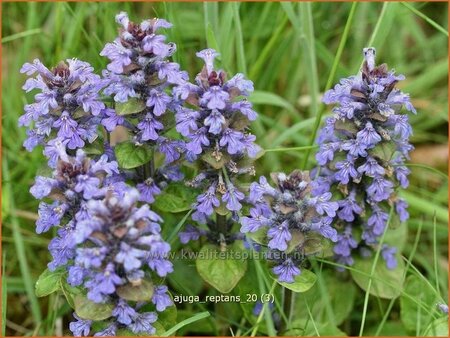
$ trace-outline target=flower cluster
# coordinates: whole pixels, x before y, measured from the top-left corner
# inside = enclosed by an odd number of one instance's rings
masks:
[[[135,334],[143,333],[148,334],[155,334],[155,329],[151,324],[157,320],[157,315],[153,312],[139,312],[143,304],[138,303],[151,300],[155,305],[157,311],[164,311],[172,302],[165,285],[154,287],[148,280],[150,276],[148,269],[155,272],[159,277],[164,277],[173,270],[172,264],[165,258],[170,249],[169,244],[163,241],[160,235],[160,226],[161,218],[149,209],[148,205],[137,207],[139,192],[135,189],[127,189],[120,195],[108,193],[103,200],[91,200],[88,204],[89,219],[78,223],[75,233],[76,253],[74,260],[74,265],[69,268],[68,282],[73,286],[83,285],[86,289],[88,299],[96,303],[112,302],[115,306],[111,313],[113,318],[106,329],[109,335],[115,335],[118,328],[123,327],[127,328]]]
[[[337,242],[337,231],[330,226],[339,206],[337,202],[330,201],[331,193],[326,192],[313,198],[310,192],[311,188],[309,172],[294,171],[289,176],[283,173],[273,174],[272,177],[276,185],[275,189],[267,182],[266,178],[262,176],[259,181],[251,184],[249,198],[253,205],[249,217],[241,217],[241,233],[255,233],[262,229],[268,242],[269,253],[268,257],[275,265],[272,271],[277,275],[279,281],[293,283],[296,275],[300,275],[301,271],[298,267],[307,256],[313,253],[312,248],[320,247],[322,238]]]
[[[172,24],[162,19],[145,20],[139,24],[130,21],[126,13],[122,12],[116,16],[116,21],[122,26],[119,31],[119,35],[113,43],[107,43],[100,54],[107,57],[110,61],[103,73],[106,83],[105,94],[114,96],[116,104],[115,109],[107,109],[102,122],[103,126],[111,132],[118,126],[122,126],[131,133],[133,143],[137,146],[147,145],[158,149],[159,153],[164,154],[166,167],[161,170],[167,178],[177,180],[180,176],[173,163],[180,158],[181,154],[184,150],[184,143],[179,140],[174,140],[162,135],[170,129],[170,117],[168,112],[173,112],[182,103],[172,97],[171,87],[185,82],[187,78],[187,73],[180,70],[180,65],[167,59],[176,51],[176,44],[165,42],[165,36],[156,33],[161,28],[170,28]],[[143,202],[152,203],[155,195],[161,192],[160,185],[154,173],[145,173],[141,183],[137,185]]]
[[[111,335],[120,327],[126,327],[135,333],[153,334],[155,330],[151,325],[157,318],[156,314],[151,312],[137,312],[143,304],[136,304],[136,299],[130,304],[129,290],[136,286],[143,285],[152,290],[151,299],[158,311],[162,311],[172,303],[165,286],[158,286],[154,288],[148,280],[150,271],[155,271],[158,276],[163,277],[172,271],[172,264],[165,258],[171,247],[160,237],[160,226],[161,218],[145,205],[139,208],[136,205],[139,195],[138,191],[127,186],[119,173],[117,163],[108,160],[107,155],[102,155],[98,161],[91,160],[79,149],[75,157],[68,156],[62,144],[59,149],[59,160],[52,177],[38,176],[30,192],[38,199],[51,198],[54,202],[50,204],[43,201],[39,206],[39,219],[37,223],[37,232],[41,233],[58,226],[57,236],[51,240],[48,248],[54,260],[48,265],[51,272],[61,266],[68,271],[67,282],[74,287],[83,286],[87,293],[87,298],[94,303],[114,303],[111,315],[114,319],[104,334]],[[78,317],[80,321],[70,324],[74,335],[88,335],[91,321],[82,319]]]
[[[316,197],[331,190],[334,199],[340,204],[336,215],[335,224],[341,230],[338,236],[338,244],[333,248],[339,263],[353,265],[352,251],[358,248],[371,247],[376,246],[388,223],[390,208],[394,208],[395,212],[401,223],[408,218],[407,203],[394,192],[397,187],[406,188],[409,182],[407,178],[409,171],[404,165],[404,161],[409,158],[409,153],[413,148],[409,141],[412,131],[407,115],[399,112],[403,105],[410,112],[416,113],[407,95],[395,88],[397,82],[404,79],[404,75],[396,75],[393,71],[389,71],[386,65],[375,66],[375,50],[371,48],[364,48],[365,60],[360,74],[342,80],[332,89],[325,93],[323,101],[328,104],[337,104],[333,111],[336,115],[327,119],[325,127],[321,130],[317,140],[320,148],[316,155],[319,168],[314,176],[313,193]],[[383,245],[381,252],[389,268],[396,268],[395,248]],[[360,235],[361,241],[356,240]]]
[[[205,62],[205,66],[195,79],[196,84],[186,82],[174,88],[174,96],[189,103],[189,107],[183,106],[178,108],[176,114],[176,128],[179,133],[187,138],[185,155],[187,160],[198,165],[200,174],[191,181],[189,185],[204,190],[197,198],[193,219],[201,223],[206,223],[208,217],[215,212],[222,215],[230,213],[237,219],[237,213],[242,207],[245,196],[243,189],[238,187],[239,176],[246,174],[255,175],[254,168],[251,162],[260,154],[261,148],[253,142],[257,138],[248,131],[250,122],[257,118],[257,113],[253,110],[252,105],[246,98],[253,90],[252,82],[244,78],[243,74],[237,74],[227,81],[227,74],[222,70],[214,70],[214,59],[218,56],[217,52],[211,49],[205,49],[196,54]],[[189,231],[185,232],[180,235],[183,241],[198,238],[200,234],[189,227]],[[225,228],[230,228],[230,223]]]
[[[133,108],[130,115],[124,116],[111,109],[107,113],[107,117],[101,122],[109,132],[114,130],[116,126],[122,125],[130,130],[134,135],[135,142],[143,143],[148,142],[157,143],[161,152],[166,155],[167,162],[171,162],[181,157],[178,150],[179,142],[169,142],[165,137],[161,136],[167,127],[163,118],[168,110],[173,111],[181,103],[173,99],[170,90],[171,86],[186,82],[187,73],[181,70],[177,63],[168,61],[168,59],[176,50],[176,44],[165,42],[166,37],[155,33],[161,28],[170,28],[172,24],[162,19],[144,20],[140,25],[130,21],[126,13],[122,12],[116,16],[116,21],[122,26],[119,31],[119,35],[113,43],[107,43],[100,55],[107,57],[110,61],[103,75],[106,80],[105,94],[114,96],[114,100],[118,104],[129,102],[133,102]]]
[[[28,127],[27,132],[28,137],[24,143],[24,147],[30,152],[38,145],[50,145],[44,152],[50,159],[49,163],[53,168],[57,159],[49,155],[55,142],[64,144],[68,149],[76,149],[84,147],[86,141],[92,143],[97,137],[97,128],[100,123],[102,114],[105,107],[99,96],[99,92],[104,85],[99,76],[93,73],[93,69],[88,63],[73,59],[68,59],[51,70],[45,67],[37,58],[33,63],[25,63],[20,71],[30,76],[36,74],[36,76],[28,79],[22,89],[28,92],[38,88],[41,92],[35,95],[36,102],[24,106],[25,113],[19,118],[19,125]]]

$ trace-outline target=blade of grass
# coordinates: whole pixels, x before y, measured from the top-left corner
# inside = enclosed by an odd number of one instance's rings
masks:
[[[40,28],[34,28],[36,29],[32,29],[18,33],[2,38],[1,43],[3,44],[19,39],[29,36],[42,33],[42,29]]]
[[[439,31],[444,34],[448,37],[449,36],[448,31],[433,20],[418,10],[416,9],[410,4],[406,2],[401,2],[401,4],[410,10],[415,14],[423,19],[428,23]]]
[[[26,290],[27,298],[30,303],[33,322],[38,326],[42,320],[42,316],[38,300],[34,292],[34,287],[33,283],[34,279],[31,275],[26,254],[26,250],[20,229],[20,225],[14,212],[10,215],[13,229],[13,236],[15,244],[16,252],[19,261],[20,269]],[[11,187],[10,174],[8,166],[7,159],[3,158],[2,166],[3,170],[4,189],[10,190],[10,205],[12,210],[16,209],[13,195],[11,192]]]
[[[423,219],[417,230],[412,250],[411,251],[404,272],[404,277],[406,277],[407,272],[415,255],[418,245],[422,229],[423,223]],[[391,300],[375,333],[375,336],[379,336],[379,335],[385,324],[389,316],[396,301],[395,297],[394,299],[391,299]]]
[[[176,332],[176,331],[185,326],[210,316],[210,312],[206,311],[197,314],[189,318],[188,318],[177,324],[162,334],[163,337],[167,337],[170,336]]]
[[[330,73],[327,80],[326,86],[324,92],[328,91],[332,86],[337,69],[345,46],[348,38],[351,25],[353,21],[354,14],[356,10],[358,3],[354,1],[350,10],[340,42],[333,63]],[[313,145],[315,141],[319,127],[321,123],[325,106],[322,107],[316,116],[312,133],[309,144]],[[303,164],[303,167],[306,167],[310,156],[311,150],[307,151]]]
[[[168,241],[172,246],[176,236],[181,228],[189,217],[193,211],[193,208],[186,213],[186,214],[175,227],[167,239],[167,243]]]
[[[233,14],[235,26],[235,32],[237,40],[236,39],[237,61],[237,62],[239,70],[245,74],[247,74],[247,70],[246,63],[245,53],[241,23],[239,11],[240,3],[236,2],[233,2]]]
[[[372,278],[374,275],[376,266],[381,252],[381,248],[384,242],[384,239],[392,217],[393,211],[393,207],[391,207],[388,219],[384,230],[378,245],[373,262],[369,279],[365,295],[363,309],[361,324],[359,334],[360,338],[363,334],[367,312],[370,293],[371,288],[372,284]]]
[[[384,20],[387,12],[387,8],[388,8],[390,4],[388,2],[384,2],[376,24],[374,29],[368,42],[366,46],[368,47],[373,45],[374,42],[377,36],[380,29],[381,26],[382,28],[382,23]],[[363,60],[356,71],[357,72],[360,70],[363,64],[364,60]]]

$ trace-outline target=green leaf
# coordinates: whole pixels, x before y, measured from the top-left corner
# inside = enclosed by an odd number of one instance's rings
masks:
[[[400,298],[400,310],[401,320],[406,329],[415,332],[420,320],[420,327],[425,328],[433,318],[433,313],[438,313],[435,304],[439,298],[428,284],[420,278],[414,275],[410,275],[405,282],[405,293],[413,298],[413,300],[403,294]],[[428,311],[417,303],[418,302],[430,308]]]
[[[142,280],[140,285],[135,286],[131,284],[127,284],[123,286],[118,287],[116,290],[117,294],[122,298],[131,301],[147,301],[151,300],[154,290],[153,284],[147,280]]]
[[[52,272],[48,268],[39,276],[38,280],[35,285],[35,293],[37,297],[43,297],[48,295],[59,290],[61,286],[60,280],[65,277],[66,271],[64,267],[61,267]]]
[[[115,145],[115,153],[119,166],[124,169],[130,169],[138,167],[150,161],[152,157],[152,149],[147,146],[143,145],[138,146],[131,142],[125,142]]]
[[[441,318],[437,319],[430,323],[430,324],[425,331],[424,336],[441,337],[448,337],[449,333],[448,324],[448,317],[446,316]]]
[[[164,327],[171,327],[177,324],[177,311],[176,306],[174,306],[174,305],[167,308],[162,312],[158,314],[158,320],[157,322],[161,324]]]
[[[74,302],[76,314],[82,319],[99,321],[104,320],[112,316],[113,304],[109,303],[95,303],[90,300],[84,295],[79,294],[75,296]]]
[[[201,159],[212,167],[217,170],[222,169],[225,165],[230,160],[230,156],[224,152],[219,160],[213,157],[213,150],[211,150],[202,155]]]
[[[370,155],[381,159],[388,162],[392,159],[392,157],[396,150],[395,145],[395,143],[386,141],[377,144],[377,146],[370,150],[369,151]]]
[[[248,99],[253,103],[256,104],[270,105],[278,107],[283,108],[290,112],[294,115],[299,116],[300,114],[291,103],[286,100],[278,95],[270,92],[262,91],[255,90]]]
[[[137,98],[130,98],[127,102],[123,103],[119,102],[117,102],[115,106],[115,110],[118,115],[128,115],[138,113],[142,111],[146,108],[146,106],[145,102]]]
[[[75,296],[82,293],[81,289],[77,287],[73,287],[67,283],[66,279],[62,279],[64,280],[61,280],[61,290],[65,297],[68,303],[71,308],[75,309]]]
[[[220,292],[225,293],[229,293],[244,275],[247,269],[247,261],[242,258],[244,251],[239,247],[237,243],[227,246],[226,251],[221,251],[217,246],[210,244],[203,246],[198,255],[196,262],[197,269],[201,277]]]
[[[304,269],[302,269],[300,274],[296,276],[293,283],[280,282],[276,279],[279,284],[295,292],[305,292],[311,288],[315,283],[317,279],[317,277],[312,271]]]
[[[155,201],[153,205],[158,209],[162,211],[174,213],[185,211],[191,209],[192,204],[195,202],[198,191],[195,189],[191,188],[180,182],[173,182],[159,195],[155,196]]]
[[[370,291],[370,294],[381,298],[390,299],[397,298],[403,289],[405,266],[405,264],[401,257],[397,256],[398,265],[395,269],[391,270],[388,269],[384,260],[380,258],[377,263],[372,280]],[[372,268],[373,260],[359,258],[355,260],[354,268],[351,272],[352,277],[359,287],[366,291],[369,282],[369,278]]]
[[[305,305],[308,304],[312,315],[314,319],[319,322],[329,322],[335,325],[340,325],[349,315],[353,309],[357,288],[353,283],[349,283],[336,276],[335,272],[323,270],[318,276],[326,286],[326,294],[321,293],[321,289],[318,282],[310,289],[302,295],[302,299],[298,299],[295,303],[295,312],[298,318],[308,318],[309,314]],[[327,307],[330,307],[334,315],[334,322],[332,322],[327,313]],[[322,296],[317,297],[318,293]]]
[[[386,232],[384,243],[385,243],[391,246],[395,246],[398,252],[402,252],[408,237],[408,230],[406,222],[400,222],[397,214],[393,214],[389,223],[389,226]],[[397,222],[397,226],[393,225]]]

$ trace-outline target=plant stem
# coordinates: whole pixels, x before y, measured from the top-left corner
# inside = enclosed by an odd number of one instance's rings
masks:
[[[284,293],[283,308],[283,313],[284,313],[286,317],[286,321],[282,321],[281,324],[280,331],[278,332],[282,333],[285,332],[288,327],[288,325],[290,322],[292,312],[293,298],[294,298],[293,291],[287,288],[283,288]]]
[[[226,235],[228,231],[228,229],[226,217],[225,215],[221,215],[217,213],[216,214],[216,228],[218,232],[224,234],[222,235]]]

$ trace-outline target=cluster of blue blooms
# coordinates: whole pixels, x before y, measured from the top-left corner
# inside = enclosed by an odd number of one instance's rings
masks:
[[[170,28],[172,24],[162,19],[145,20],[139,24],[130,21],[126,13],[122,12],[116,16],[116,21],[122,26],[119,31],[119,35],[113,43],[107,43],[100,54],[108,58],[110,62],[103,74],[105,88],[104,93],[113,96],[116,104],[122,104],[134,100],[135,109],[130,114],[124,115],[117,112],[113,109],[105,109],[102,125],[111,132],[118,126],[122,126],[130,132],[135,145],[140,146],[145,144],[156,147],[160,153],[165,155],[166,168],[160,168],[160,173],[170,180],[180,180],[182,176],[173,163],[179,159],[184,150],[184,142],[163,136],[170,128],[167,122],[169,112],[174,112],[180,105],[182,101],[175,99],[171,90],[172,86],[184,84],[188,76],[185,71],[180,71],[180,65],[167,59],[176,51],[176,44],[165,42],[165,36],[156,33],[161,28]],[[141,194],[141,201],[149,203],[154,202],[154,196],[162,192],[158,183],[150,172],[137,187]]]
[[[144,270],[145,266],[162,278],[172,271],[172,264],[165,258],[171,247],[160,237],[160,217],[149,209],[148,205],[137,207],[139,195],[137,190],[128,186],[122,179],[116,161],[109,161],[106,155],[102,155],[98,161],[90,160],[80,148],[74,157],[68,156],[62,146],[60,152],[60,158],[51,178],[38,176],[30,192],[38,199],[53,199],[52,205],[41,201],[39,208],[38,233],[46,232],[53,227],[58,227],[57,236],[50,241],[49,250],[53,258],[48,266],[51,271],[64,265],[68,272],[67,282],[74,287],[82,285],[87,292],[87,298],[96,303],[114,303],[112,314],[114,318],[106,331],[99,332],[95,335],[112,335],[120,326],[127,326],[132,332],[152,334],[156,330],[150,325],[158,317],[153,313],[138,313],[139,304],[132,304],[120,296],[120,289],[139,285],[149,278],[149,273]],[[159,312],[173,304],[165,286],[159,286],[154,289],[152,300]],[[88,334],[91,321],[79,318],[79,321],[71,324],[74,335]]]
[[[37,58],[32,64],[28,63],[24,64],[20,71],[30,76],[37,73],[36,77],[30,77],[22,88],[27,92],[37,89],[41,92],[35,95],[35,103],[24,105],[25,113],[19,118],[19,125],[27,127],[28,138],[24,141],[24,146],[29,152],[39,145],[46,145],[45,154],[49,159],[49,165],[54,168],[57,160],[55,146],[61,143],[69,149],[78,149],[84,147],[86,141],[91,143],[96,139],[98,134],[97,130],[101,120],[101,115],[105,106],[100,98],[99,93],[103,86],[100,76],[93,73],[93,69],[88,63],[73,59],[67,59],[67,63],[61,62],[58,66],[51,70],[45,67]]]
[[[315,197],[332,191],[333,199],[340,204],[334,222],[335,227],[340,229],[337,243],[334,250],[338,262],[348,265],[353,264],[352,252],[357,249],[362,249],[376,246],[388,223],[390,208],[394,208],[395,213],[401,222],[408,220],[407,203],[394,192],[396,187],[406,188],[409,183],[407,177],[410,170],[404,166],[404,160],[409,158],[409,153],[413,148],[409,141],[412,130],[406,114],[399,113],[403,105],[411,113],[416,113],[407,95],[395,88],[396,83],[404,79],[404,75],[396,75],[393,71],[389,71],[386,65],[375,66],[375,50],[371,48],[364,48],[365,59],[362,70],[359,75],[343,79],[332,89],[325,93],[323,101],[328,104],[339,104],[333,110],[336,115],[327,119],[325,127],[321,130],[317,141],[320,147],[316,157],[320,168],[315,172],[312,192]],[[381,253],[386,262],[388,268],[395,268],[397,264],[395,256],[397,248],[383,245]]]
[[[136,334],[155,334],[155,329],[152,325],[157,319],[156,311],[161,312],[173,304],[165,285],[152,285],[152,274],[161,279],[173,270],[172,263],[166,258],[171,246],[161,238],[161,218],[146,205],[139,206],[139,202],[152,203],[160,190],[157,181],[180,179],[180,173],[175,166],[169,165],[180,157],[184,145],[182,141],[169,140],[161,135],[166,129],[167,122],[158,120],[168,110],[174,111],[178,102],[172,99],[170,86],[184,83],[187,73],[179,71],[178,65],[167,60],[175,50],[175,45],[164,43],[164,36],[154,34],[159,27],[167,28],[171,25],[163,20],[147,20],[138,25],[129,21],[126,13],[120,13],[116,19],[123,27],[116,41],[107,45],[101,53],[112,61],[101,77],[93,73],[93,69],[89,64],[76,60],[68,60],[49,71],[39,60],[23,66],[21,71],[29,75],[37,74],[36,78],[29,78],[23,87],[27,92],[37,88],[42,92],[35,96],[35,102],[25,106],[25,114],[19,119],[19,125],[27,127],[28,138],[23,145],[30,151],[38,145],[43,145],[49,164],[54,170],[51,177],[38,176],[30,192],[37,198],[43,200],[39,206],[39,218],[36,225],[37,233],[47,232],[53,227],[58,227],[57,234],[50,242],[49,249],[53,259],[48,265],[50,272],[63,267],[67,272],[67,283],[83,290],[88,300],[96,303],[113,305],[107,328],[95,333],[92,320],[73,314],[77,321],[69,325],[74,335],[115,335],[118,330],[126,328]],[[101,141],[99,126],[112,133],[119,125],[128,129],[136,146],[151,142],[165,157],[165,166],[152,170],[142,183],[142,171],[130,172],[119,168],[113,149],[106,141],[103,145],[104,153],[90,160],[83,150],[87,142]],[[106,107],[100,97],[102,90],[105,95],[112,95],[118,104],[134,99],[143,103],[140,110],[128,115],[119,114],[112,108]],[[147,287],[146,299],[129,299],[126,291],[143,285]],[[134,189],[128,182],[135,184]],[[154,307],[146,306],[150,302]]]
[[[413,147],[408,143],[412,131],[407,115],[399,113],[402,106],[415,113],[408,96],[394,87],[404,77],[387,70],[387,65],[375,66],[375,49],[365,48],[365,61],[360,75],[344,79],[324,96],[324,103],[337,105],[334,109],[335,116],[328,118],[317,140],[320,148],[316,156],[319,166],[312,173],[295,171],[290,174],[271,174],[276,187],[271,186],[264,176],[248,185],[245,180],[256,174],[253,163],[262,153],[248,127],[258,117],[247,97],[253,92],[253,83],[239,73],[229,79],[224,71],[215,69],[214,61],[219,55],[214,49],[205,49],[196,54],[205,64],[193,83],[178,64],[169,60],[177,48],[156,32],[161,28],[170,28],[171,24],[161,19],[145,20],[139,24],[133,23],[123,11],[115,17],[121,27],[115,41],[106,45],[100,54],[111,60],[100,77],[88,63],[70,58],[50,71],[38,60],[24,65],[20,71],[30,76],[23,87],[25,91],[39,90],[34,103],[25,105],[25,114],[20,117],[18,125],[27,127],[26,149],[31,151],[38,145],[44,146],[44,153],[53,172],[51,177],[37,176],[31,192],[40,202],[36,232],[43,233],[57,227],[56,236],[50,241],[49,250],[53,259],[48,265],[50,272],[60,268],[67,270],[67,284],[80,289],[88,300],[97,304],[110,304],[113,310],[100,331],[93,328],[94,321],[75,313],[70,328],[74,335],[112,336],[125,329],[137,334],[154,335],[158,313],[173,305],[166,285],[154,285],[174,269],[167,257],[171,247],[161,236],[162,218],[148,207],[168,181],[183,180],[180,166],[183,162],[197,169],[197,175],[185,184],[201,191],[192,206],[192,221],[207,225],[208,230],[189,224],[179,235],[182,244],[204,237],[217,245],[245,239],[247,244],[255,233],[262,233],[273,272],[280,282],[292,283],[301,272],[301,264],[312,252],[308,251],[309,242],[325,239],[335,242],[334,251],[338,262],[349,265],[353,264],[352,251],[377,246],[389,220],[389,209],[393,208],[400,221],[408,219],[407,203],[395,193],[397,187],[407,188],[409,170],[403,165]],[[133,170],[119,168],[113,146],[99,136],[102,126],[105,134],[115,131],[119,125],[125,130],[133,146],[151,148],[153,158]],[[396,266],[396,248],[382,244],[381,254],[390,269]],[[103,143],[103,154],[89,159],[83,147],[96,141]],[[144,299],[129,296],[130,290],[137,287],[147,289]],[[102,93],[113,98],[114,104],[108,108],[100,97]],[[175,140],[166,135],[174,124],[180,136]],[[156,169],[154,154],[161,154],[161,165]],[[239,233],[230,231],[237,221],[241,227]]]
[[[238,74],[227,80],[227,74],[222,70],[214,70],[214,59],[219,55],[214,49],[205,49],[196,54],[205,62],[205,66],[195,79],[196,84],[186,82],[174,89],[175,96],[187,102],[189,107],[183,106],[178,108],[176,115],[176,130],[187,139],[185,157],[189,162],[194,163],[200,168],[200,172],[189,184],[204,191],[197,198],[197,202],[194,206],[195,211],[192,216],[194,220],[202,224],[207,223],[211,229],[217,229],[217,224],[207,219],[215,213],[224,216],[231,212],[231,219],[235,221],[239,219],[238,213],[246,199],[244,189],[239,187],[239,176],[248,174],[254,175],[255,171],[251,161],[257,157],[262,149],[254,143],[256,137],[248,131],[249,123],[257,118],[257,114],[253,109],[251,104],[246,98],[253,90],[253,85],[251,81],[245,79],[243,74]],[[181,242],[185,243],[210,233],[188,225],[186,231],[180,233]],[[222,227],[221,234],[225,236],[232,226],[232,222]],[[211,233],[214,242],[218,239]],[[235,233],[229,240],[236,239]]]
[[[268,241],[267,245],[269,249],[268,257],[275,266],[272,270],[277,276],[280,282],[292,283],[297,275],[301,273],[299,266],[308,254],[307,246],[310,241],[320,241],[321,236],[335,242],[337,241],[337,231],[330,226],[339,206],[337,202],[330,201],[331,195],[328,191],[316,197],[311,197],[311,186],[308,172],[295,171],[288,175],[281,173],[271,175],[276,185],[276,189],[269,185],[265,177],[261,176],[258,182],[251,183],[249,198],[253,206],[250,210],[250,217],[243,217],[241,221],[242,225],[241,232],[246,233],[253,233],[263,229]]]

